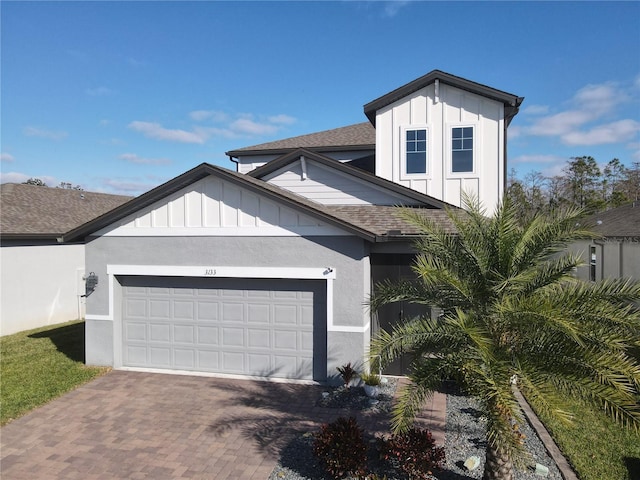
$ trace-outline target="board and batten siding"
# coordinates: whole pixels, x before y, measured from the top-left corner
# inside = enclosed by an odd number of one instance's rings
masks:
[[[504,108],[502,103],[444,84],[440,84],[438,99],[435,95],[435,85],[431,84],[379,110],[376,114],[376,175],[455,205],[461,206],[462,191],[476,195],[488,210],[492,212],[504,193],[505,160],[504,155]],[[406,127],[428,128],[428,171],[426,175],[406,175],[402,170],[403,132]],[[474,126],[474,172],[454,173],[451,167],[451,129],[457,126]]]
[[[368,182],[362,181],[352,176],[345,174],[307,159],[305,161],[306,167],[304,173],[300,159],[265,177],[264,180],[269,183],[325,205],[413,205],[417,202],[401,195],[395,195]]]
[[[171,236],[186,235],[191,236],[214,235],[242,236],[259,235],[282,236],[313,235],[346,235],[344,231],[319,221],[233,183],[210,176],[200,180],[181,190],[125,218],[119,222],[96,232],[96,236],[152,236],[167,235]]]

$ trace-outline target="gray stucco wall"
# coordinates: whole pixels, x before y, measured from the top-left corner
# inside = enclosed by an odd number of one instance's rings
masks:
[[[589,280],[589,255],[590,247],[595,247],[596,253],[596,280],[611,278],[632,278],[640,281],[640,241],[636,241],[629,239],[615,239],[611,238],[603,241],[593,242],[586,241],[578,242],[572,245],[571,250],[582,255],[583,265],[579,267],[576,274],[578,278],[585,280]]]
[[[101,282],[87,300],[87,315],[109,315],[109,291],[107,279],[107,265],[159,265],[239,267],[291,267],[320,268],[330,266],[335,269],[333,308],[333,321],[335,326],[363,327],[367,319],[364,304],[370,292],[368,244],[358,237],[112,237],[100,237],[89,240],[86,246],[86,268],[99,276]],[[119,283],[115,282],[114,289],[113,321],[88,319],[86,326],[86,356],[88,364],[114,365],[114,322],[120,321]],[[329,377],[336,374],[336,367],[347,362],[362,363],[369,340],[369,331],[362,333],[330,331],[327,336],[327,373]]]

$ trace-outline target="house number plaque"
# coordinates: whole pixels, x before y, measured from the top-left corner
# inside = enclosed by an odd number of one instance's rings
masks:
[[[216,269],[208,268],[206,269],[205,270],[205,276],[214,276],[217,274]]]

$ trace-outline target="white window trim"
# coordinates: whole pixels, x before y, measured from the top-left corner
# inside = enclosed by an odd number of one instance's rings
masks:
[[[429,124],[411,124],[409,125],[404,125],[400,127],[400,179],[404,180],[419,179],[426,179],[431,178],[431,171],[433,170],[431,167],[431,152],[433,148],[432,129]],[[426,173],[406,173],[406,132],[413,130],[420,130],[422,129],[426,130],[427,149],[426,154]]]
[[[446,144],[445,149],[447,161],[447,176],[450,178],[468,178],[477,176],[478,142],[477,140],[478,136],[478,125],[473,123],[455,123],[451,124],[447,124]],[[453,172],[453,149],[452,142],[453,138],[452,133],[453,128],[467,128],[469,127],[473,128],[473,168],[471,171],[463,172]]]

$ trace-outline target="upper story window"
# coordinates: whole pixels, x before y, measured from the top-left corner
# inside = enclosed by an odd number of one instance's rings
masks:
[[[451,167],[453,173],[473,172],[474,167],[473,162],[473,155],[474,131],[473,127],[454,127],[452,130],[452,162]]]
[[[428,157],[427,142],[427,128],[423,128],[419,129],[409,129],[405,130],[405,174],[427,174],[427,161]]]

